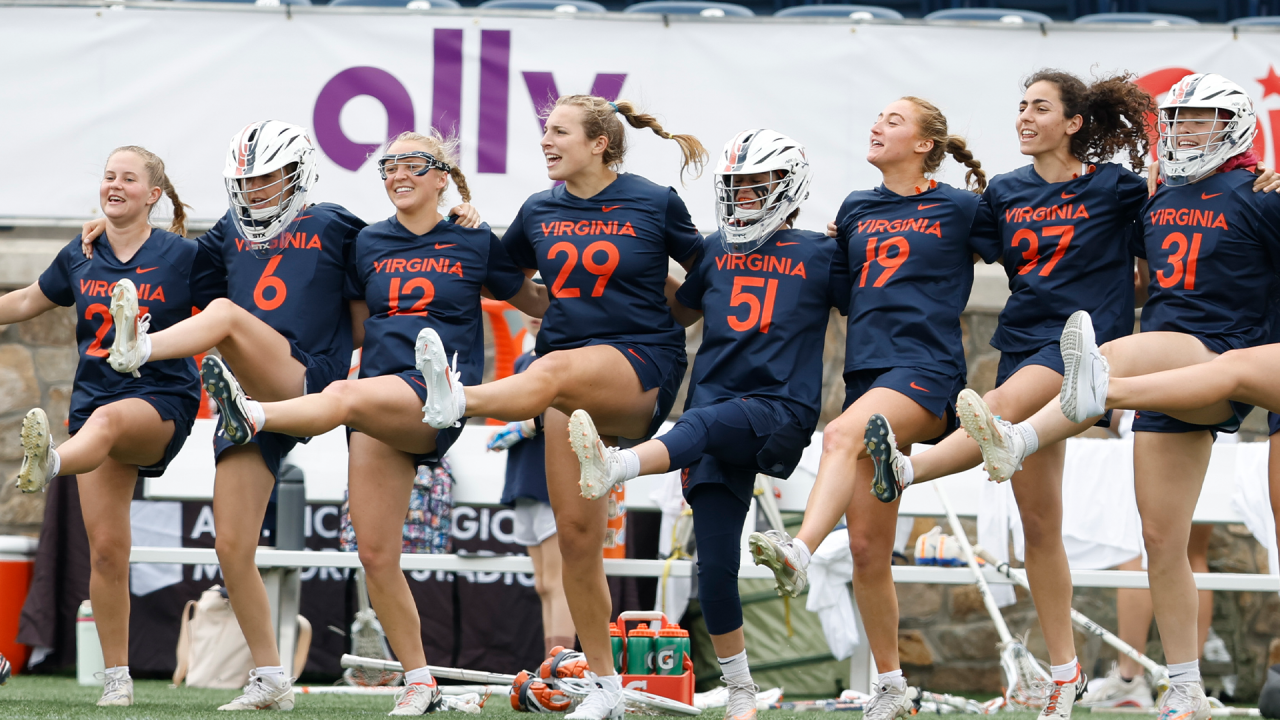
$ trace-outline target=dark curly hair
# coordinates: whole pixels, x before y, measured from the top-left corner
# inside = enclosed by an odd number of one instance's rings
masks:
[[[1079,132],[1071,136],[1070,149],[1073,155],[1084,162],[1094,163],[1107,161],[1123,150],[1127,150],[1131,166],[1135,171],[1144,169],[1151,138],[1149,126],[1157,107],[1150,95],[1131,81],[1136,75],[1126,72],[1096,79],[1088,85],[1075,75],[1055,69],[1042,69],[1024,80],[1024,90],[1041,81],[1052,83],[1058,88],[1066,117],[1082,116],[1083,124]]]

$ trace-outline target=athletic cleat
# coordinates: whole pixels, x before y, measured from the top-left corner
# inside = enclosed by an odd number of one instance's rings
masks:
[[[108,364],[118,372],[140,377],[138,370],[144,363],[150,352],[150,342],[147,332],[149,326],[150,314],[140,316],[136,286],[131,280],[125,278],[118,281],[112,290],[110,310],[116,331],[114,341],[108,353]]]
[[[595,685],[574,711],[565,715],[565,720],[621,720],[624,712],[624,699],[621,691],[606,688],[596,674],[588,672],[585,678]]]
[[[864,444],[875,468],[872,484],[872,494],[881,501],[887,503],[893,502],[899,497],[906,486],[901,480],[903,476],[902,467],[909,460],[898,450],[895,437],[887,419],[879,413],[870,416],[864,434]]]
[[[249,680],[241,696],[219,707],[219,711],[270,710],[290,711],[294,706],[294,694],[291,680],[285,676],[277,680],[272,677],[258,675],[256,669],[250,672]]]
[[[1120,707],[1154,708],[1152,689],[1141,672],[1131,680],[1126,680],[1121,676],[1118,665],[1113,663],[1112,668],[1104,678],[1097,678],[1092,681],[1080,704],[1084,706],[1101,708]]]
[[[42,408],[32,408],[24,418],[20,435],[23,449],[23,459],[16,480],[16,487],[24,493],[34,493],[46,489],[51,479],[51,457],[53,446],[50,435],[47,415]]]
[[[749,548],[755,564],[767,566],[774,572],[778,594],[798,597],[807,586],[807,571],[801,564],[798,554],[794,547],[791,537],[784,532],[775,530],[770,530],[763,533],[753,532],[749,537]]]
[[[435,712],[441,708],[443,704],[441,691],[433,677],[431,684],[417,683],[406,685],[397,696],[396,707],[388,714],[392,716],[412,716],[423,715]]]
[[[757,695],[759,688],[756,684],[750,682],[744,683],[735,683],[724,677],[720,677],[728,691],[725,714],[725,720],[756,720],[758,714]]]
[[[133,705],[133,682],[126,669],[114,673],[109,671],[100,673],[104,681],[104,692],[96,704],[100,707],[129,706]]]
[[[624,468],[616,456],[617,450],[606,447],[600,439],[590,415],[585,410],[579,409],[572,413],[569,425],[569,442],[580,462],[580,491],[583,498],[590,500],[597,500],[607,495],[617,483],[621,481],[624,474]]]
[[[1190,682],[1173,682],[1162,697],[1158,714],[1158,720],[1206,720],[1211,714],[1210,704],[1199,681]]]
[[[0,653],[0,686],[5,685],[10,678],[12,673],[12,668],[10,662]]]
[[[969,389],[963,389],[957,398],[956,407],[961,423],[965,430],[979,445],[984,459],[985,469],[992,481],[999,483],[1009,480],[1016,471],[1020,470],[1024,457],[1025,445],[1020,433],[1009,423],[993,415],[987,405],[977,393]]]
[[[246,397],[238,382],[220,358],[205,355],[201,364],[201,376],[205,390],[218,406],[220,418],[220,430],[228,440],[240,445],[248,443],[257,432],[250,415],[245,406]]]
[[[1078,423],[1106,413],[1106,401],[1109,382],[1109,362],[1102,355],[1097,344],[1090,316],[1085,310],[1072,313],[1065,326],[1059,343],[1064,364],[1064,374],[1060,397],[1061,410],[1070,421]]]
[[[867,704],[864,710],[863,720],[895,720],[912,714],[914,704],[904,682],[900,688],[888,683],[883,683],[876,687],[873,697]]]
[[[1047,700],[1039,715],[1040,720],[1070,720],[1073,706],[1083,695],[1087,684],[1087,678],[1077,662],[1077,668],[1075,678],[1071,680],[1062,682],[1054,681],[1050,687]]]
[[[459,372],[453,369],[457,362],[457,353],[455,352],[452,364],[448,363],[445,349],[436,331],[430,328],[424,328],[419,332],[415,345],[415,365],[423,376],[427,391],[427,397],[422,409],[424,414],[423,422],[438,430],[458,425],[463,413],[462,409],[465,405],[465,394]]]

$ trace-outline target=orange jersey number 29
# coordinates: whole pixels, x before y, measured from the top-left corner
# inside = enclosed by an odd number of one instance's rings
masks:
[[[587,271],[597,277],[591,292],[591,297],[601,297],[620,260],[620,254],[617,248],[612,242],[602,240],[591,243],[582,253],[582,264]],[[564,287],[579,258],[578,248],[571,243],[562,241],[555,244],[549,249],[547,259],[552,260],[563,253],[566,259],[551,287],[551,294],[557,298],[574,298],[582,296],[580,288]],[[596,262],[600,253],[604,253],[604,263]]]

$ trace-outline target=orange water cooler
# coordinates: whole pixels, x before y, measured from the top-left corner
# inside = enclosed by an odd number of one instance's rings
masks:
[[[23,668],[29,656],[31,648],[16,642],[21,611],[31,585],[34,569],[34,557],[37,544],[36,539],[24,536],[0,536],[0,652],[11,664],[15,675]]]

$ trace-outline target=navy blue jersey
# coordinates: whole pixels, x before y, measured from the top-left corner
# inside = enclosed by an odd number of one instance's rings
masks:
[[[717,232],[704,240],[702,255],[676,294],[679,303],[704,312],[703,338],[694,363],[686,408],[703,407],[742,397],[759,397],[779,400],[788,405],[811,432],[818,419],[821,402],[823,349],[831,306],[847,314],[849,285],[844,266],[832,263],[838,243],[819,233],[790,229],[777,230],[761,248],[745,256],[726,253]]]
[[[1149,297],[1141,316],[1142,331],[1174,331],[1198,336],[1216,352],[1262,344],[1269,338],[1268,299],[1274,290],[1275,252],[1280,236],[1280,196],[1252,192],[1255,173],[1241,169],[1213,175],[1191,185],[1172,187],[1162,185],[1142,213],[1143,242],[1133,250],[1148,261],[1150,272]]]
[[[849,306],[845,372],[896,367],[918,367],[951,374],[966,374],[960,318],[972,289],[974,248],[970,241],[970,227],[980,199],[976,194],[941,183],[913,196],[899,196],[882,185],[875,189],[850,193],[837,214],[839,249],[836,256],[837,263],[847,264],[852,290]]]
[[[984,194],[971,232],[983,258],[989,262],[1001,259],[1009,280],[1010,295],[990,345],[1004,352],[1027,352],[1058,342],[1067,318],[1078,309],[1089,311],[1100,343],[1130,334],[1133,328],[1133,257],[1128,241],[1148,196],[1145,178],[1114,163],[1103,163],[1090,172],[1067,182],[1048,183],[1029,165],[993,178]]]
[[[695,254],[701,239],[682,200],[672,188],[658,185],[636,175],[624,173],[592,199],[575,198],[563,185],[536,194],[526,200],[502,239],[513,260],[523,268],[538,268],[550,291],[550,303],[537,339],[537,354],[602,342],[626,342],[684,348],[684,331],[672,318],[663,293],[669,257],[683,263]]]
[[[436,330],[450,359],[456,351],[463,384],[480,384],[484,364],[481,289],[486,286],[497,299],[504,300],[516,295],[526,278],[510,260],[500,242],[487,226],[468,229],[442,219],[426,235],[416,235],[392,217],[359,231],[347,287],[349,297],[365,299],[371,315],[364,323],[365,332],[359,377],[377,377],[414,369],[416,336],[424,326]]]
[[[519,442],[508,449],[504,488],[500,502],[505,505],[513,505],[516,499],[526,498],[549,503],[545,465],[545,439],[543,433]],[[527,369],[537,357],[535,353],[527,352],[517,357],[514,362],[514,372],[518,374]]]
[[[311,206],[302,213],[295,230],[280,238],[285,249],[270,258],[261,259],[252,252],[248,242],[241,238],[231,210],[211,230],[197,240],[213,282],[221,284],[219,293],[265,322],[306,354],[327,358],[337,367],[348,367],[352,350],[351,323],[344,285],[356,236],[366,224],[339,205],[324,203]]]
[[[114,321],[110,313],[111,293],[117,281],[126,277],[136,284],[140,314],[150,314],[150,333],[162,330],[192,316],[197,300],[205,298],[213,291],[205,284],[193,284],[193,277],[203,274],[193,270],[199,261],[196,242],[163,230],[153,228],[150,237],[127,262],[118,260],[105,234],[95,240],[92,259],[84,257],[79,235],[60,250],[50,267],[38,279],[39,288],[49,300],[60,306],[75,306],[77,344],[80,357],[75,375],[69,418],[69,431],[75,433],[96,408],[124,398],[151,395],[175,396],[184,404],[189,403],[192,417],[198,408],[200,395],[198,371],[192,358],[156,361],[141,365],[139,378],[117,372],[108,365],[107,356],[115,338]]]

